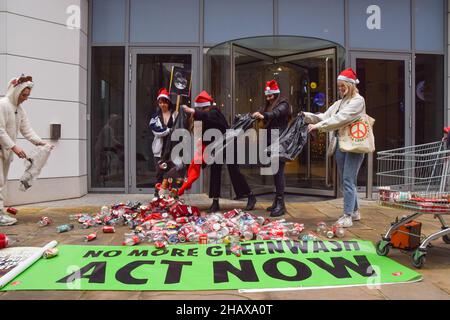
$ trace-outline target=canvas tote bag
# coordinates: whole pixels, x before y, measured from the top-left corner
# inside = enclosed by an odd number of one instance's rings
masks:
[[[364,107],[364,113],[357,119],[351,123],[339,129],[338,133],[339,145],[340,151],[344,152],[361,153],[370,153],[375,151],[375,141],[373,131],[373,126],[376,120],[369,116],[365,112],[365,105]]]

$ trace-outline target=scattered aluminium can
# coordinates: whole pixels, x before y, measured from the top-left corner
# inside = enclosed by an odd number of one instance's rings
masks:
[[[14,215],[16,215],[18,212],[19,211],[15,208],[9,207],[6,211],[11,214]]]
[[[103,233],[115,233],[115,229],[114,226],[104,226],[102,229]]]
[[[1,233],[0,234],[0,249],[2,249],[8,247],[9,241],[8,237],[5,234]]]
[[[96,233],[92,233],[84,237],[85,242],[89,242],[95,240],[97,238],[97,234]]]
[[[52,248],[47,250],[43,253],[43,257],[46,259],[50,259],[55,257],[59,254],[59,250],[56,248]]]

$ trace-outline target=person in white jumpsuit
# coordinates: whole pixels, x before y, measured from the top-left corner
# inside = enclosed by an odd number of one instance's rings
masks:
[[[21,104],[27,100],[33,87],[32,77],[23,75],[13,79],[9,82],[6,96],[0,99],[0,226],[7,226],[15,224],[18,220],[7,215],[4,209],[4,204],[7,178],[10,165],[13,159],[14,153],[20,158],[26,158],[26,154],[23,149],[16,144],[17,137],[19,132],[29,141],[35,145],[47,145],[32,129],[26,113]]]

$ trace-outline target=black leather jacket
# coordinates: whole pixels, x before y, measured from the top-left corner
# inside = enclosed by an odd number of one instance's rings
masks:
[[[291,107],[286,99],[282,97],[280,97],[274,102],[274,106],[271,111],[264,112],[264,107],[260,111],[264,117],[265,128],[269,130],[274,129],[279,129],[279,135],[287,128],[289,121],[290,117],[292,116],[292,112]]]

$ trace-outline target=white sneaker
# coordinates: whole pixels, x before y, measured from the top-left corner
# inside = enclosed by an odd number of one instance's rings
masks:
[[[17,223],[17,219],[11,217],[5,214],[1,214],[0,212],[0,226],[9,226],[14,224]]]
[[[359,210],[355,211],[351,216],[353,221],[360,221],[361,219],[361,214]]]
[[[348,228],[353,226],[352,218],[353,217],[348,215],[344,215],[335,223],[338,224],[345,228]]]

